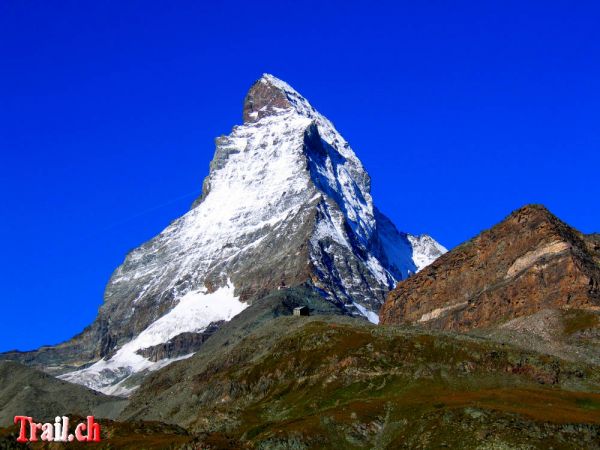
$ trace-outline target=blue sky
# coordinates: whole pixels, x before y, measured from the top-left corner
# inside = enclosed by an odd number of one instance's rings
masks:
[[[518,1],[486,2],[310,2],[60,1],[28,2],[9,0],[0,2],[0,186],[2,190],[2,235],[0,350],[33,348],[66,340],[94,320],[108,278],[128,251],[156,234],[187,210],[200,188],[214,150],[213,139],[241,121],[242,100],[251,83],[266,71],[289,82],[335,123],[372,174],[374,202],[404,231],[430,234],[450,248],[494,224],[523,203],[543,203],[564,220],[585,232],[600,230],[598,170],[600,166],[600,11],[594,2]]]

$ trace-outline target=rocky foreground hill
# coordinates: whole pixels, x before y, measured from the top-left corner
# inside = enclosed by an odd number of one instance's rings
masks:
[[[201,354],[154,374],[132,398],[122,415],[124,419],[163,420],[180,423],[197,435],[196,441],[219,448],[230,446],[266,448],[593,448],[600,443],[600,372],[596,367],[519,349],[512,346],[465,335],[441,333],[394,327],[375,327],[349,318],[276,318],[229,350],[215,345],[212,354]]]
[[[394,326],[377,326],[355,319],[336,316],[312,317],[281,317],[267,321],[244,339],[231,343],[214,335],[194,357],[174,364],[151,375],[135,393],[116,422],[104,420],[108,435],[101,448],[141,448],[230,449],[237,448],[302,449],[345,448],[472,449],[600,449],[600,372],[596,366],[580,362],[573,362],[475,336]],[[4,429],[6,442],[14,439],[15,429]]]

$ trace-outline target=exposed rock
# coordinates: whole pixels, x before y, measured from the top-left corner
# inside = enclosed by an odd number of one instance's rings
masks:
[[[286,109],[291,107],[291,105],[284,91],[283,91],[271,83],[265,83],[259,80],[252,85],[246,96],[243,108],[243,121],[246,123],[255,122],[268,115],[270,115],[280,110]]]
[[[469,333],[499,342],[512,344],[521,348],[555,356],[567,360],[581,362],[592,365],[600,366],[600,311],[585,309],[571,309],[543,309],[533,314],[519,317],[503,323],[496,327],[475,329]]]
[[[208,338],[214,334],[225,321],[212,322],[204,331],[198,333],[186,332],[180,334],[174,337],[167,342],[150,347],[138,350],[137,353],[145,357],[151,361],[156,362],[163,359],[170,359],[196,352]]]
[[[585,239],[588,246],[588,249],[592,254],[597,264],[600,265],[600,233],[591,233],[593,234],[585,235]]]
[[[597,237],[586,237],[558,219],[542,206],[530,205],[515,211],[502,222],[449,252],[416,275],[402,282],[390,293],[380,313],[381,321],[385,324],[416,323],[431,328],[461,330],[490,326],[549,308],[574,308],[594,310],[600,309],[600,269],[597,256]]]

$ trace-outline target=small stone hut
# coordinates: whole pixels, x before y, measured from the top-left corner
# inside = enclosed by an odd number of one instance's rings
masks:
[[[294,316],[309,316],[309,308],[306,306],[300,306],[294,308],[293,313]]]

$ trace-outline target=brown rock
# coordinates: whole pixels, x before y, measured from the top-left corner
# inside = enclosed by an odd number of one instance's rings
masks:
[[[514,212],[502,222],[442,256],[419,273],[401,283],[389,293],[380,313],[381,324],[416,323],[429,328],[461,330],[490,326],[503,321],[532,314],[545,308],[563,308],[600,309],[600,262],[597,236],[586,236],[562,222],[541,205],[528,205]]]
[[[274,108],[286,109],[292,107],[285,93],[281,88],[274,85],[267,77],[264,76],[252,85],[244,100],[243,113],[243,117],[244,123],[248,123],[255,122],[264,117],[273,113]]]

